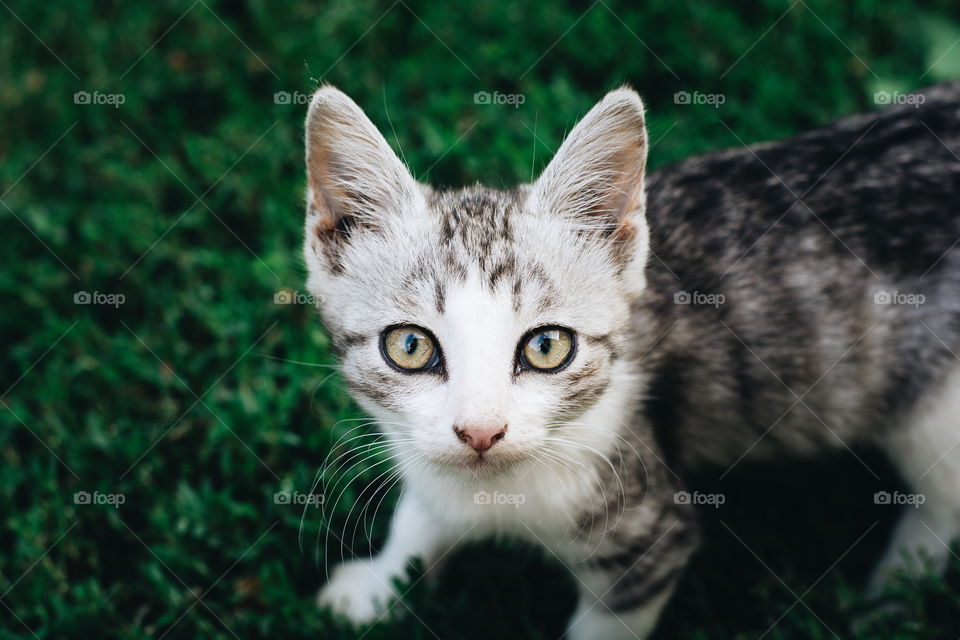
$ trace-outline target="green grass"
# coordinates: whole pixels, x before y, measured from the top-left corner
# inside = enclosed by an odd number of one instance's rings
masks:
[[[378,490],[384,465],[362,464],[347,474],[328,516],[273,502],[275,491],[308,491],[318,468],[360,416],[335,373],[319,366],[333,364],[324,332],[308,305],[274,305],[275,291],[301,289],[304,275],[299,253],[303,185],[301,104],[275,104],[276,91],[309,93],[320,79],[343,88],[364,107],[418,175],[436,184],[514,184],[540,169],[574,122],[603,92],[627,81],[642,92],[648,104],[655,167],[705,150],[788,135],[872,105],[874,90],[908,90],[955,75],[960,65],[960,9],[947,0],[916,6],[902,0],[746,2],[738,9],[695,1],[569,3],[477,2],[466,8],[435,2],[204,2],[163,4],[13,1],[0,7],[0,218],[2,365],[0,376],[0,638],[349,638],[353,634],[311,605],[328,561],[350,554],[328,531],[341,533],[359,555],[381,543],[395,493]],[[850,635],[849,622],[874,610],[856,594],[890,527],[892,515],[869,499],[878,484],[853,458],[779,468],[771,481],[763,470],[744,469],[722,483],[729,505],[706,516],[708,539],[666,615],[662,638],[757,638],[792,640],[834,637],[882,640],[955,638],[960,627],[960,561],[946,575],[901,583],[888,596],[900,609]],[[486,546],[457,554],[437,581],[417,581],[404,602],[416,613],[371,631],[365,638],[557,638],[573,602],[573,587],[558,568],[536,550]],[[724,94],[721,107],[676,105],[672,95],[680,90]],[[477,91],[524,94],[519,108],[474,104]],[[120,307],[73,304],[78,291],[124,295]],[[122,506],[74,504],[79,491],[123,494]],[[78,91],[123,95],[120,107],[73,103]]]

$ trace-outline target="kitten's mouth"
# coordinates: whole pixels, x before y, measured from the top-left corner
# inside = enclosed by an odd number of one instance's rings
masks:
[[[524,460],[525,456],[518,454],[509,455],[502,452],[482,452],[471,454],[467,456],[461,455],[446,457],[438,461],[442,466],[457,473],[478,476],[488,476],[504,472],[518,465]]]
[[[476,470],[489,468],[492,464],[488,455],[483,452],[480,452],[467,463],[468,468]]]

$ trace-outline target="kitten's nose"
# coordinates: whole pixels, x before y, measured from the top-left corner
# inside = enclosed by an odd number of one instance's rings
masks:
[[[462,426],[454,425],[453,430],[459,440],[472,448],[476,451],[481,453],[489,449],[497,442],[504,438],[508,425],[506,424],[501,425],[485,424],[483,425],[470,425]]]

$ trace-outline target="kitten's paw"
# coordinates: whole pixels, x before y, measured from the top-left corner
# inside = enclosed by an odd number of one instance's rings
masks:
[[[336,568],[328,584],[321,589],[316,600],[319,607],[331,610],[344,616],[357,626],[376,622],[387,613],[391,603],[397,594],[391,584],[391,577],[381,575],[370,560],[348,562]]]

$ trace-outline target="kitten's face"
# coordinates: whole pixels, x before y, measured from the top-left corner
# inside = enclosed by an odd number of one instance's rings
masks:
[[[642,182],[646,143],[640,100],[628,89],[612,93],[586,116],[536,183],[507,192],[478,187],[437,193],[415,182],[359,108],[335,88],[323,88],[315,95],[307,121],[308,201],[305,254],[310,271],[309,289],[325,299],[322,314],[341,356],[344,375],[354,396],[391,434],[405,460],[425,459],[433,466],[471,478],[496,473],[538,459],[558,459],[572,440],[589,438],[590,428],[613,429],[613,422],[587,427],[584,418],[595,414],[614,380],[630,374],[627,360],[630,304],[641,293],[646,249]]]

